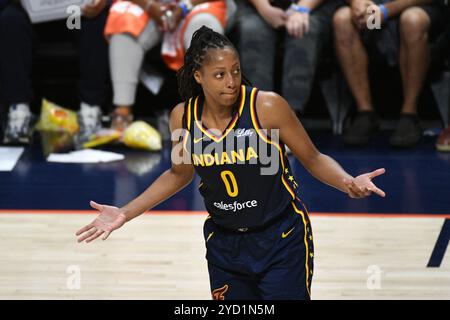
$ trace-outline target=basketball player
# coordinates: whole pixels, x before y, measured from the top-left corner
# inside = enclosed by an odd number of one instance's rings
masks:
[[[98,204],[92,201],[91,206],[99,211],[99,215],[94,221],[77,232],[78,241],[90,242],[103,235],[102,239],[106,240],[112,231],[173,195],[192,181],[195,171],[201,178],[200,191],[209,215],[204,224],[204,234],[206,245],[212,297],[219,300],[228,299],[310,299],[314,255],[312,231],[307,209],[299,197],[299,186],[293,176],[285,151],[285,143],[308,171],[321,181],[346,193],[353,198],[362,198],[374,193],[384,197],[385,193],[374,185],[370,180],[386,171],[381,169],[354,177],[345,172],[333,159],[319,152],[313,144],[293,111],[283,98],[272,92],[264,92],[250,86],[241,74],[239,57],[235,48],[226,37],[204,26],[194,33],[191,44],[185,55],[185,63],[178,73],[179,91],[185,102],[179,104],[172,110],[170,122],[172,132],[182,129],[186,130],[184,137],[172,145],[179,157],[187,153],[190,160],[177,165],[172,157],[173,166],[161,175],[146,191],[122,208]],[[263,164],[261,160],[264,151],[270,151],[271,158],[277,156],[280,164],[274,174],[262,174]],[[278,135],[268,135],[265,129],[278,129]]]

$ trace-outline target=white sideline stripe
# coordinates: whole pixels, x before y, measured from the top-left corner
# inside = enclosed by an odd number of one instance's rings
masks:
[[[0,171],[12,171],[17,163],[25,148],[21,147],[0,147]]]

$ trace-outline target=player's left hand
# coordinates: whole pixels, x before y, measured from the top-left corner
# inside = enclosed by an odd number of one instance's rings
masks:
[[[107,0],[94,0],[91,4],[87,4],[82,6],[82,12],[85,17],[89,18],[93,18],[99,15],[103,10],[106,6],[107,2]]]
[[[369,173],[362,174],[352,179],[344,179],[344,182],[347,187],[347,191],[348,195],[352,198],[363,198],[369,196],[373,193],[385,198],[385,192],[377,187],[371,180],[376,177],[385,173],[385,169],[381,168]]]

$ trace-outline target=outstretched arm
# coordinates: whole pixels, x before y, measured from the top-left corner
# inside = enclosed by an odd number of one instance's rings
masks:
[[[316,178],[322,182],[349,194],[350,197],[357,198],[368,196],[373,192],[383,197],[385,193],[374,185],[371,181],[374,177],[384,173],[384,169],[379,169],[369,173],[363,174],[354,178],[343,169],[335,160],[328,156],[319,152],[312,142],[299,120],[287,102],[277,94],[270,92],[259,91],[257,102],[257,111],[262,127],[268,129],[279,129],[279,138],[291,149],[293,153],[306,169]]]
[[[194,170],[192,164],[179,161],[181,164],[172,163],[172,167],[159,176],[143,193],[123,207],[119,208],[111,206],[99,204],[91,201],[91,206],[99,211],[99,216],[90,224],[79,230],[75,235],[80,236],[78,242],[86,241],[90,242],[102,235],[105,241],[111,232],[121,227],[124,223],[129,221],[162,202],[176,193],[190,183],[194,175]],[[182,119],[184,104],[178,104],[171,113],[170,121],[171,131],[177,130],[182,128]],[[172,148],[172,155],[182,157],[184,151],[181,147],[182,142],[174,141]]]
[[[152,208],[164,201],[182,189],[191,182],[194,175],[194,170],[192,164],[184,163],[178,164],[172,163],[172,167],[159,176],[142,194],[121,209],[126,215],[128,221],[138,216],[147,210]],[[182,128],[182,119],[184,104],[180,104],[172,111],[170,120],[171,132],[173,132]],[[173,143],[172,150],[179,150],[179,154],[176,156],[183,157],[183,152],[185,152],[181,147],[181,142],[175,141]]]

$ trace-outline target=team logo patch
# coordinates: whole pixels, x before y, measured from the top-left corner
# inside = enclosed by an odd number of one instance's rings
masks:
[[[253,129],[236,129],[235,133],[236,137],[251,136],[253,135],[254,131]]]
[[[228,285],[224,285],[223,287],[216,289],[212,291],[212,296],[213,300],[225,300],[224,294],[228,291],[229,287]]]

